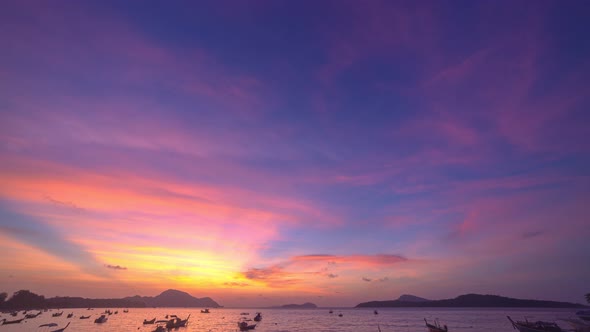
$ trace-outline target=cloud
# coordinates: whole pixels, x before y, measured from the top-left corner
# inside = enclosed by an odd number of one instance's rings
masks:
[[[293,256],[288,264],[297,264],[319,262],[332,265],[343,264],[348,264],[359,268],[373,266],[387,266],[402,263],[408,261],[407,257],[395,254],[383,254],[367,255],[363,254],[349,255],[339,255],[317,254],[313,254],[309,255]]]
[[[265,284],[270,287],[277,288],[284,288],[299,284],[304,281],[304,273],[289,272],[280,267],[275,265],[267,268],[252,268],[242,273],[243,277],[244,277],[250,280],[261,282]]]
[[[127,267],[123,267],[119,265],[111,265],[105,264],[104,266],[109,269],[118,270],[127,270]]]
[[[43,197],[53,204],[57,206],[72,210],[72,211],[77,212],[82,212],[85,210],[76,204],[72,202],[66,202],[55,199],[48,195],[46,195]]]
[[[378,279],[366,277],[362,277],[361,279],[362,281],[371,282],[385,282],[389,281],[389,277],[385,277],[379,278]]]
[[[408,259],[400,255],[388,254],[366,255],[362,254],[350,255],[311,254],[307,255],[294,256],[287,260],[274,265],[262,268],[251,268],[241,273],[245,278],[264,283],[272,287],[286,287],[307,282],[315,278],[320,278],[334,279],[339,277],[338,270],[343,269],[349,271],[365,271],[367,268],[372,269],[388,268],[408,261]],[[375,281],[387,281],[386,277]],[[364,280],[370,282],[372,279]]]
[[[524,239],[528,239],[537,237],[541,236],[546,232],[542,231],[529,231],[531,232],[526,232],[521,235],[522,238]]]
[[[377,279],[367,277],[363,277],[360,279],[366,282],[386,282],[390,280],[388,277],[384,277]]]
[[[256,280],[263,280],[270,279],[274,278],[278,276],[284,275],[284,271],[280,267],[276,266],[272,266],[268,268],[252,268],[245,272],[244,275],[246,278]]]

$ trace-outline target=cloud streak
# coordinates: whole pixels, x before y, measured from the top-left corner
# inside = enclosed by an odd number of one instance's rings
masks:
[[[107,267],[105,268],[116,270],[127,270],[127,267],[125,267],[118,265],[112,265],[108,264],[104,266]]]

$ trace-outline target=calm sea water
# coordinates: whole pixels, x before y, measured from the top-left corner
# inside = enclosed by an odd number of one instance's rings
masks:
[[[155,325],[142,325],[143,319],[163,319],[168,314],[175,314],[182,318],[191,315],[188,326],[177,330],[179,332],[229,332],[238,331],[237,323],[242,317],[253,318],[256,312],[261,312],[263,317],[253,332],[290,332],[294,331],[311,332],[378,332],[378,325],[382,332],[426,332],[423,318],[430,320],[437,318],[449,327],[449,331],[491,332],[514,331],[506,317],[508,314],[514,319],[520,319],[555,321],[563,328],[569,328],[565,322],[558,321],[559,318],[573,318],[575,309],[474,309],[384,308],[378,309],[378,315],[373,314],[373,309],[333,309],[334,313],[329,315],[329,309],[305,309],[299,310],[277,309],[211,309],[209,314],[201,313],[199,308],[148,308],[142,309],[130,308],[128,313],[123,313],[121,309],[111,309],[112,311],[119,310],[118,314],[109,316],[108,322],[95,325],[94,320],[104,309],[93,310],[79,309],[64,310],[63,317],[52,318],[51,314],[57,310],[44,313],[38,317],[16,325],[8,325],[0,326],[0,332],[25,331],[46,332],[62,327],[71,322],[66,332],[85,331],[133,331],[146,332],[155,330]],[[45,328],[37,327],[45,323],[58,323],[59,327]],[[0,317],[11,320],[22,317],[22,312],[16,317],[11,317],[3,313]],[[80,320],[79,315],[92,315],[90,319]],[[74,312],[74,317],[70,319],[65,317],[70,312]],[[243,312],[249,312],[248,316],[239,315]],[[343,316],[339,317],[340,312]]]

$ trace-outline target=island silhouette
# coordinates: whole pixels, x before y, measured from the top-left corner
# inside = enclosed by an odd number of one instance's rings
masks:
[[[287,304],[279,306],[274,306],[269,308],[278,309],[313,309],[317,308],[317,305],[313,303],[309,302],[305,302],[307,303],[299,304]]]
[[[217,308],[222,307],[210,297],[197,298],[185,292],[173,289],[169,289],[154,297],[140,296],[127,297],[118,299],[114,298],[108,299],[96,299],[77,297],[59,297],[45,298],[44,296],[33,293],[27,290],[22,290],[15,292],[11,298],[5,301],[0,301],[0,310],[13,310],[34,309],[57,308],[103,308],[107,307],[112,308],[132,308],[155,307],[198,307]]]
[[[495,295],[465,294],[452,299],[430,300],[411,295],[402,295],[397,300],[377,301],[373,301],[361,303],[355,306],[356,308],[371,307],[511,307],[534,308],[585,308],[585,305],[567,302],[549,301],[540,300],[520,299],[506,297]]]

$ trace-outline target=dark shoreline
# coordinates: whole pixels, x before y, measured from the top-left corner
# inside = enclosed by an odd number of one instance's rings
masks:
[[[588,308],[588,306],[575,303],[552,301],[522,299],[518,299],[493,295],[467,294],[451,299],[415,301],[403,301],[399,300],[381,301],[371,301],[358,304],[355,308],[552,308],[556,309],[561,308]]]

